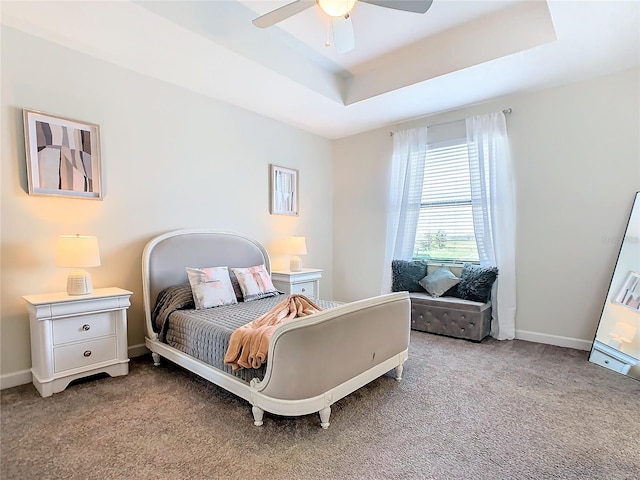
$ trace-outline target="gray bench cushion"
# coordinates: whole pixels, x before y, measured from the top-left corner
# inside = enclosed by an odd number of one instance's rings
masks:
[[[491,318],[491,302],[483,303],[451,297],[439,297],[435,298],[425,293],[411,293],[411,328],[415,330],[470,340],[479,342],[490,334]]]

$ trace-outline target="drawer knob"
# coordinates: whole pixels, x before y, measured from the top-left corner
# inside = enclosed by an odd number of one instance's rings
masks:
[[[82,330],[86,331],[90,330],[90,326],[89,324],[85,324],[82,326]]]
[[[89,350],[85,350],[87,351],[84,351],[83,355],[85,356],[83,357],[88,357],[93,353]]]
[[[307,290],[304,288],[302,288],[302,292],[305,292]]]
[[[604,362],[605,364],[609,364],[609,360],[604,360]]]

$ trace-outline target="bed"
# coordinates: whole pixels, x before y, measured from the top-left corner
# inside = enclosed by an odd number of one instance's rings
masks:
[[[254,425],[262,426],[264,412],[285,416],[299,416],[319,412],[321,428],[328,428],[332,404],[375,379],[393,370],[397,381],[402,379],[403,363],[407,360],[410,331],[410,301],[407,292],[392,293],[344,304],[324,301],[317,301],[322,311],[298,318],[278,326],[269,340],[267,361],[260,370],[246,369],[234,372],[201,355],[167,343],[167,337],[178,336],[170,333],[174,319],[183,318],[182,329],[188,331],[184,323],[200,321],[189,316],[193,312],[213,318],[225,311],[230,320],[242,323],[241,315],[228,313],[250,309],[242,315],[255,315],[258,309],[269,310],[279,298],[273,297],[198,311],[178,309],[167,316],[165,328],[157,323],[156,301],[167,292],[188,284],[186,267],[208,267],[212,266],[247,267],[263,264],[270,273],[270,260],[267,251],[259,242],[237,233],[203,229],[175,230],[149,240],[143,251],[142,266],[146,346],[152,353],[154,364],[159,365],[162,357],[200,376],[247,401],[252,407]],[[192,344],[209,343],[193,337],[202,331],[191,330]],[[207,325],[213,330],[223,327]]]

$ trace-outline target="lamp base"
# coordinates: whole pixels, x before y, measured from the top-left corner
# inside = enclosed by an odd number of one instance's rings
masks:
[[[621,350],[621,349],[623,342],[616,338],[611,338],[608,343],[608,345],[614,348],[614,349]]]
[[[92,293],[93,290],[92,281],[90,274],[84,270],[75,270],[70,273],[67,279],[67,295],[86,295]]]
[[[302,270],[302,262],[301,258],[297,256],[293,256],[290,261],[290,271],[295,272],[303,271]]]

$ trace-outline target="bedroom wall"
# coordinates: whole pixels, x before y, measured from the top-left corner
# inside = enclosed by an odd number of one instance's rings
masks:
[[[517,235],[517,338],[589,350],[593,339],[634,195],[640,188],[640,81],[638,68],[573,84],[506,98],[338,140],[334,145],[334,292],[337,299],[348,301],[381,293],[385,231],[385,196],[392,140],[388,132],[423,125],[431,125],[512,107],[513,111],[507,118],[516,182],[518,228]]]
[[[180,228],[212,228],[240,232],[263,242],[271,252],[275,267],[289,261],[275,250],[277,241],[289,235],[306,235],[309,254],[303,257],[305,266],[326,269],[321,285],[323,296],[331,297],[332,219],[331,142],[323,138],[127,70],[3,26],[1,42],[2,76],[1,109],[1,252],[0,373],[3,387],[32,381],[28,370],[31,366],[28,317],[21,295],[65,290],[67,270],[53,266],[57,235],[70,233],[95,234],[99,240],[103,266],[91,270],[95,287],[118,286],[133,291],[128,332],[130,348],[144,343],[141,283],[141,253],[147,241],[157,234]],[[106,195],[103,201],[36,196],[28,196],[22,120],[22,108],[28,108],[100,124]],[[268,165],[272,163],[300,170],[300,217],[273,216],[268,213]]]

